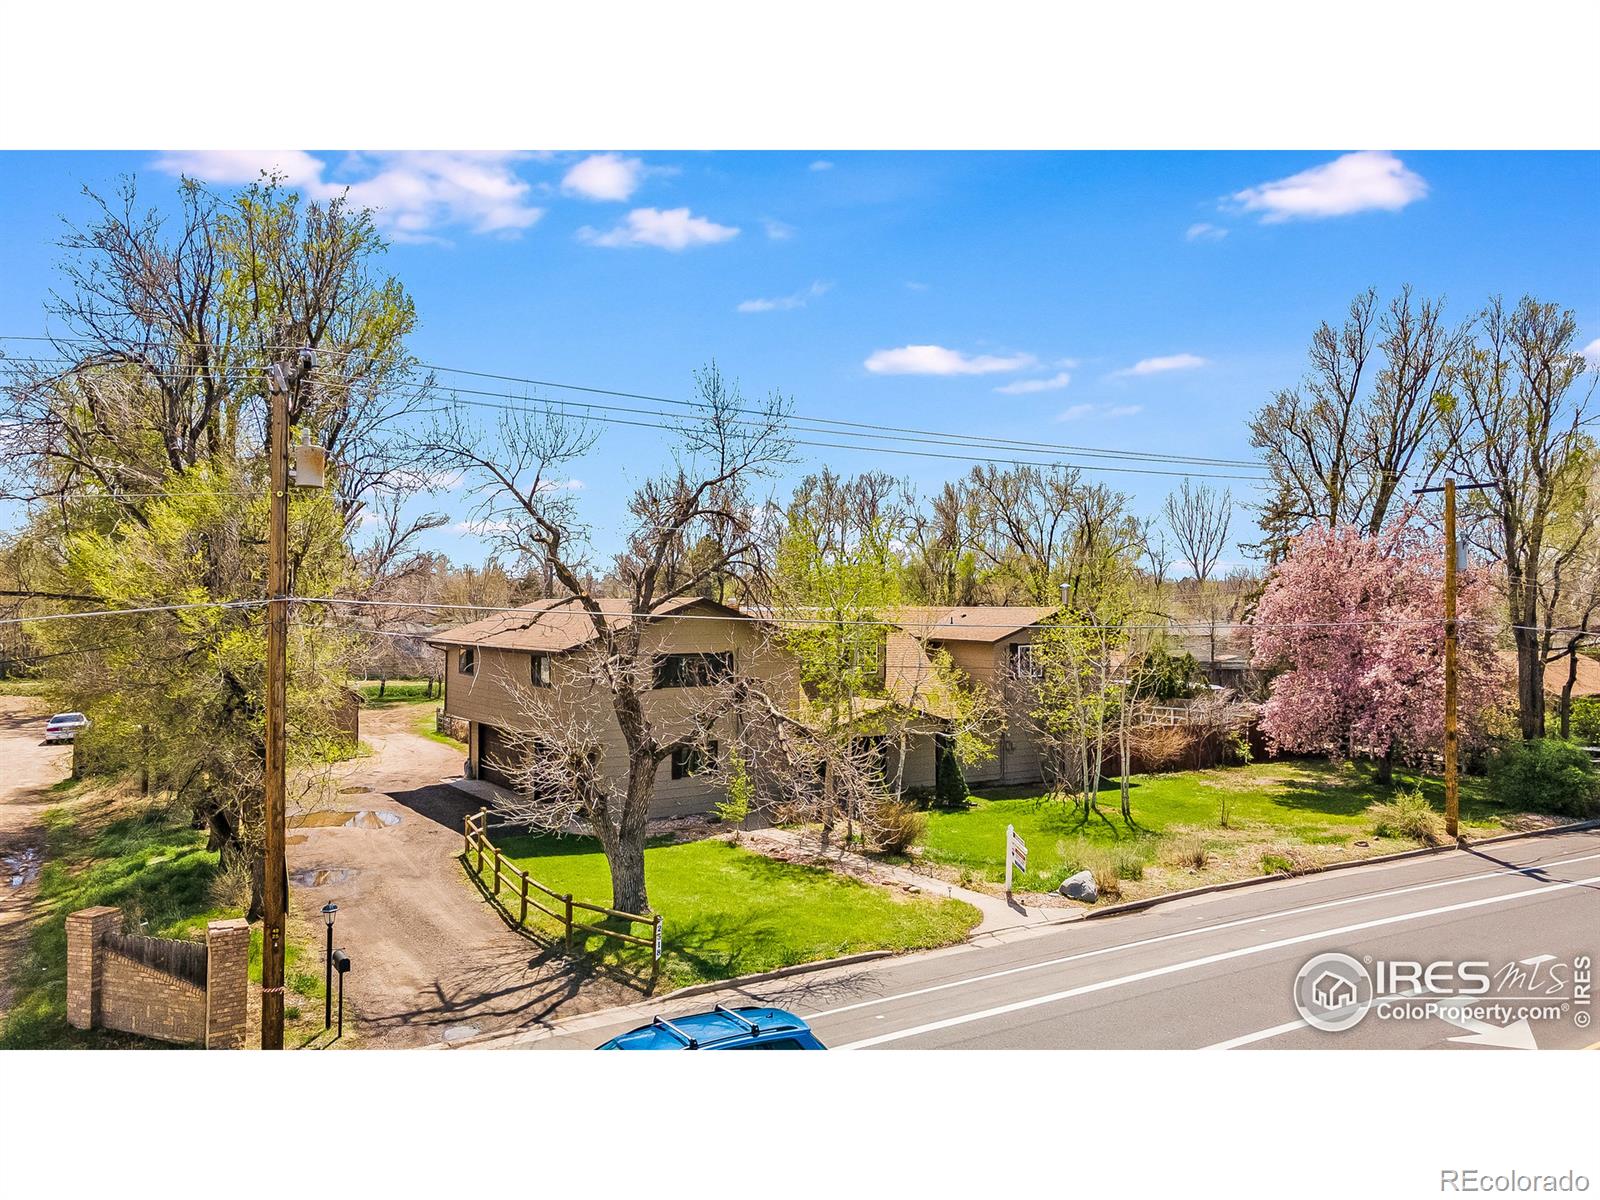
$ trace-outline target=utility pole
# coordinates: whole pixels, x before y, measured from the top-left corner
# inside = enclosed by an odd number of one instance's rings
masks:
[[[265,726],[263,944],[261,980],[261,1044],[264,1051],[283,1048],[287,873],[285,853],[286,780],[286,710],[288,571],[289,397],[314,364],[310,350],[304,350],[289,369],[274,363],[267,370],[269,401],[269,504]]]
[[[1459,841],[1459,763],[1457,579],[1460,560],[1456,516],[1456,481],[1447,475],[1442,486],[1415,489],[1415,495],[1442,491],[1444,502],[1445,557],[1444,570],[1444,724],[1443,743],[1446,834],[1451,841]],[[1461,484],[1465,489],[1485,489],[1492,485],[1476,483]]]
[[[1444,773],[1446,834],[1453,841],[1458,839],[1459,809],[1457,694],[1457,548],[1455,480],[1448,476],[1444,482],[1445,561],[1444,568],[1444,671]]]

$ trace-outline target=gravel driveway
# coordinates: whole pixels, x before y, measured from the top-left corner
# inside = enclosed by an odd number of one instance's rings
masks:
[[[61,801],[48,793],[48,788],[68,775],[71,761],[71,744],[46,745],[42,739],[49,713],[41,701],[26,697],[0,696],[0,851],[0,1016],[10,1004],[10,989],[5,982],[27,931],[26,921],[43,855],[44,837],[38,820],[44,811]]]
[[[352,957],[346,988],[364,1045],[399,1047],[450,1041],[639,999],[638,993],[608,978],[581,975],[560,953],[548,951],[508,927],[474,887],[458,861],[463,816],[480,805],[441,781],[460,773],[461,752],[408,731],[419,706],[405,705],[362,713],[363,739],[375,752],[338,768],[337,794],[317,810],[292,816],[288,850],[291,902],[304,919],[315,921],[318,909],[330,899],[338,905],[335,943]]]

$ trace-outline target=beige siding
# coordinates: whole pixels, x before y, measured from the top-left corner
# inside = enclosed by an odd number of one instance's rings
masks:
[[[509,729],[528,728],[530,721],[524,707],[530,696],[585,712],[601,743],[603,768],[615,786],[622,786],[626,774],[627,748],[605,692],[591,686],[585,674],[585,650],[552,657],[550,689],[532,689],[529,652],[480,648],[477,671],[472,677],[459,674],[459,649],[447,651],[446,712],[475,722],[471,750],[475,768],[479,761],[477,722]],[[666,620],[646,631],[645,648],[651,654],[732,651],[738,672],[768,680],[781,693],[799,687],[788,659],[765,643],[759,628],[741,620]],[[704,692],[698,689],[664,688],[649,692],[644,705],[657,740],[664,745],[693,735],[692,715]],[[723,798],[723,789],[692,778],[672,780],[669,757],[658,766],[652,812],[659,815],[704,811]],[[720,753],[732,744],[733,729],[727,717],[717,731]]]
[[[984,763],[962,767],[968,784],[1026,784],[1042,780],[1041,757],[1037,738],[1025,711],[1020,705],[1006,705],[1003,710],[1005,726],[993,758]],[[997,643],[962,641],[950,641],[943,644],[955,663],[974,683],[996,690],[1001,689],[1010,666],[1010,645],[1031,642],[1032,630],[1023,630]]]

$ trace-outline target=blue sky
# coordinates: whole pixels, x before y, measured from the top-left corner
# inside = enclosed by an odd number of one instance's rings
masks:
[[[413,347],[428,363],[676,397],[689,396],[692,371],[713,357],[753,395],[780,388],[808,415],[1011,438],[1227,458],[1251,457],[1245,420],[1273,391],[1299,380],[1310,331],[1370,284],[1386,296],[1407,281],[1463,317],[1492,293],[1537,295],[1577,310],[1582,340],[1600,359],[1600,155],[1520,153],[878,153],[360,154],[294,151],[278,153],[12,153],[0,157],[0,334],[40,333],[62,219],[85,216],[79,186],[111,187],[120,173],[136,172],[147,200],[166,201],[178,170],[227,186],[275,164],[312,195],[348,186],[394,240],[387,263],[416,298],[421,323]],[[574,476],[601,550],[614,546],[629,482],[667,461],[657,433],[611,426]],[[836,470],[889,469],[929,488],[965,469],[961,462],[828,450]],[[1137,511],[1152,512],[1177,478],[1089,473],[1132,494]],[[454,526],[432,534],[431,545],[462,561],[482,558],[482,543]],[[468,504],[448,493],[431,502],[462,521]],[[1249,483],[1231,484],[1243,500],[1256,494]]]

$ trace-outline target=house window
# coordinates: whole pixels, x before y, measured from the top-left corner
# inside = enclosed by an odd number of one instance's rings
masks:
[[[690,778],[710,769],[714,769],[717,763],[717,742],[713,740],[702,745],[680,744],[674,747],[671,756],[671,779],[676,780]]]
[[[547,654],[531,654],[531,686],[545,688],[551,687],[551,656]]]
[[[692,687],[706,686],[732,677],[734,667],[733,652],[699,653],[669,654],[656,659],[654,687],[659,688]]]
[[[464,675],[475,675],[477,657],[475,647],[462,647],[458,653],[458,672]]]
[[[1040,679],[1044,674],[1043,665],[1035,653],[1035,646],[1030,643],[1014,643],[1010,647],[1011,674],[1017,678]]]

